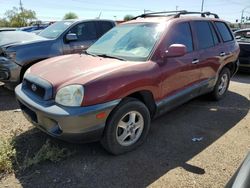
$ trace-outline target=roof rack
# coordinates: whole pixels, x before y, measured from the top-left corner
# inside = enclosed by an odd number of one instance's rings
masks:
[[[203,17],[204,17],[212,15],[215,17],[213,18],[219,18],[219,16],[217,14],[209,12],[190,12],[183,10],[185,11],[182,11],[178,13],[174,16],[174,18],[178,18],[182,15],[193,14],[200,14],[202,18]]]
[[[185,10],[181,10],[179,11],[171,11],[155,12],[142,14],[133,18],[132,20],[134,20],[138,18],[155,17],[170,16],[174,16],[174,18],[178,18],[182,15],[193,14],[200,14],[202,18],[203,17],[206,17],[212,15],[216,18],[220,18],[219,17],[217,14],[209,12],[190,12]],[[168,15],[163,15],[163,14],[167,14]]]
[[[155,12],[147,13],[139,15],[131,19],[134,20],[138,18],[153,17],[169,16],[172,16],[177,14],[181,12],[183,12],[186,10],[182,10],[178,11],[169,11]],[[161,15],[163,14],[169,14],[167,15]]]

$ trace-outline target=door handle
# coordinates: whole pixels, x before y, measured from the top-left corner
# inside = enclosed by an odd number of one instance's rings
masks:
[[[199,61],[198,59],[194,59],[192,62],[192,64],[196,64],[200,62]]]
[[[226,55],[226,53],[225,52],[221,52],[220,55],[222,57]]]

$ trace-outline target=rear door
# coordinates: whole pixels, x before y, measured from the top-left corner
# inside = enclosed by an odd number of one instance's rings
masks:
[[[217,31],[220,36],[222,43],[223,46],[220,52],[220,54],[222,61],[223,65],[227,63],[235,62],[237,59],[238,53],[239,53],[238,49],[238,45],[236,41],[235,41],[232,33],[228,25],[225,23],[221,21],[215,21],[214,24]]]
[[[200,71],[195,62],[199,59],[199,55],[194,49],[192,34],[189,22],[182,22],[180,23],[174,23],[174,25],[171,25],[169,30],[166,35],[165,39],[162,42],[163,47],[159,47],[165,51],[166,51],[170,45],[175,44],[184,44],[187,48],[187,52],[184,56],[178,57],[171,57],[164,59],[164,63],[160,63],[160,67],[162,78],[162,98],[169,96],[177,96],[176,93],[187,96],[181,99],[192,97],[189,95],[195,95],[195,91],[194,93],[196,83],[199,81],[200,75]]]
[[[95,22],[91,21],[90,22],[86,22],[80,23],[76,25],[71,29],[69,31],[67,34],[70,33],[74,33],[76,34],[78,39],[76,41],[72,41],[68,42],[65,40],[64,41],[64,54],[76,53],[80,53],[84,50],[85,50],[96,41],[98,37],[97,30]]]
[[[199,80],[199,82],[202,82],[202,87],[203,89],[207,89],[212,88],[215,82],[217,72],[220,66],[222,60],[219,53],[223,53],[222,44],[216,32],[215,32],[213,24],[209,21],[192,21],[191,23],[193,34],[194,32],[195,45],[195,49],[198,51],[199,55],[199,60],[197,61],[197,65],[199,69],[201,72]]]

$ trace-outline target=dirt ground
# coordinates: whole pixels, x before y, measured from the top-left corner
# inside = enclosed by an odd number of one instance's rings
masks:
[[[153,121],[150,132],[146,141],[141,147],[134,151],[120,156],[113,156],[109,154],[103,149],[99,143],[83,144],[71,144],[53,139],[36,129],[26,120],[18,109],[13,93],[0,86],[0,124],[1,136],[8,137],[13,131],[18,133],[15,139],[15,146],[17,153],[17,160],[20,164],[26,155],[32,156],[45,143],[47,139],[51,139],[53,143],[66,148],[73,152],[73,155],[57,163],[54,163],[46,161],[22,171],[15,164],[15,171],[11,174],[5,174],[0,176],[0,187],[22,187],[26,188],[45,187],[89,187],[110,187],[178,187],[224,187],[227,182],[240,164],[250,149],[250,74],[238,74],[233,78],[227,97],[219,102],[211,102],[203,96],[185,104]],[[200,141],[194,142],[191,138],[200,138],[204,138]]]

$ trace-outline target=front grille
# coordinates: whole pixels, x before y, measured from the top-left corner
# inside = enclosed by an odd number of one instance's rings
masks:
[[[52,85],[48,82],[39,77],[32,75],[28,75],[30,74],[26,75],[22,83],[22,89],[26,92],[43,100],[48,100],[52,98],[53,92],[52,94],[53,89]]]
[[[45,94],[45,88],[44,88],[40,86],[25,79],[23,83],[26,85],[26,89],[28,89],[28,90],[42,98],[44,98]]]

